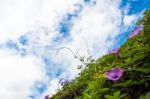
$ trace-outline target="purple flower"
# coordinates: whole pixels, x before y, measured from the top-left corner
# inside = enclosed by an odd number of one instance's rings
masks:
[[[64,79],[60,79],[60,81],[59,82],[61,86],[63,86],[69,83],[69,81]]]
[[[118,54],[119,50],[119,48],[116,48],[112,50],[111,49],[111,53],[113,53]]]
[[[43,98],[45,99],[49,99],[49,95],[47,95]]]
[[[107,79],[111,80],[115,82],[117,82],[123,74],[124,73],[124,69],[120,68],[114,68],[110,70],[105,72],[105,74],[107,78]]]
[[[120,49],[121,48],[115,48],[107,52],[110,53],[115,53],[117,57],[118,56],[119,57],[118,53]]]
[[[135,29],[129,36],[128,38],[131,38],[135,36],[140,33],[141,29],[142,31],[144,27],[144,25],[140,24],[142,25],[140,25],[137,27]]]

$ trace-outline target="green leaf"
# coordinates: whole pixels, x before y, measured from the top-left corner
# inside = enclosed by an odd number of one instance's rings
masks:
[[[93,99],[99,99],[98,96],[95,91],[92,91],[90,94],[90,95],[92,98]]]
[[[116,91],[114,94],[114,97],[117,97],[115,98],[119,97],[120,93],[120,91]]]
[[[126,64],[131,64],[132,63],[132,59],[130,58],[126,58],[128,59],[124,60]]]
[[[150,92],[147,92],[146,95],[141,95],[139,99],[150,99]]]
[[[142,38],[140,37],[136,37],[136,40],[141,42],[142,40]]]
[[[123,93],[125,94],[120,95],[120,98],[122,98],[126,96],[127,94],[128,93]]]
[[[98,90],[102,93],[104,93],[110,90],[109,88],[103,88]]]
[[[96,82],[93,81],[89,83],[88,86],[89,91],[90,90],[94,90],[98,88],[99,86],[100,85]]]
[[[89,94],[85,93],[83,93],[83,99],[92,99],[92,98]]]
[[[141,68],[137,68],[132,70],[139,71],[145,73],[150,73],[150,69]]]
[[[77,96],[73,99],[82,99],[82,98]]]
[[[133,80],[132,82],[132,80],[127,80],[127,81],[123,83],[119,83],[112,86],[116,87],[118,86],[122,87],[126,87],[132,85]]]
[[[114,97],[110,95],[105,95],[105,98],[108,99],[114,99]]]

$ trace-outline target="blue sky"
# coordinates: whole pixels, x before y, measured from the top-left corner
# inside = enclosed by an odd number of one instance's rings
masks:
[[[121,7],[125,7],[125,6],[129,5],[129,9],[128,14],[130,15],[140,13],[144,11],[144,10],[149,8],[148,4],[150,3],[150,0],[143,0],[145,1],[141,0],[122,0]],[[128,29],[129,30],[125,32],[124,35],[120,34],[122,35],[118,35],[117,40],[118,38],[117,44],[113,47],[118,47],[124,43],[126,42],[128,34],[132,32],[132,30],[136,27],[136,23],[134,26]],[[138,19],[139,19],[143,16],[141,14],[141,17],[140,15]]]
[[[0,90],[0,99],[43,99],[44,96],[48,94],[50,95],[56,92],[56,90],[58,87],[58,83],[59,79],[64,78],[68,80],[72,80],[80,72],[77,68],[78,65],[81,64],[79,60],[75,59],[73,54],[69,50],[65,49],[60,50],[58,54],[55,54],[59,48],[66,47],[71,49],[74,53],[78,52],[82,56],[88,57],[88,53],[87,50],[89,50],[94,59],[98,58],[107,53],[111,49],[119,47],[126,41],[128,36],[136,26],[136,21],[141,18],[144,10],[148,8],[149,0],[114,0],[116,1],[108,0],[73,0],[67,1],[61,0],[33,0],[31,3],[31,0],[2,0],[0,2],[1,6],[0,13],[1,26],[0,33],[0,56],[1,60],[0,65],[0,79],[4,82],[0,82],[1,89]]]

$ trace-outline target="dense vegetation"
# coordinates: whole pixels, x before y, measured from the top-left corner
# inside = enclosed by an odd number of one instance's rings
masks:
[[[79,76],[72,81],[64,84],[63,88],[50,98],[51,99],[150,99],[150,9],[144,12],[144,15],[142,19],[137,22],[137,28],[132,32],[127,41],[127,42],[118,49],[116,49],[108,54],[96,60],[91,60],[91,62],[86,65],[86,66],[79,75]],[[136,30],[138,29],[141,24],[141,30]]]

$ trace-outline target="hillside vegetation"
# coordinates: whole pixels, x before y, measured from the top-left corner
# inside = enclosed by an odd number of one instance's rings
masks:
[[[149,9],[144,12],[143,18],[137,22],[137,28],[130,34],[126,43],[119,48],[111,51],[111,52],[96,60],[91,60],[82,71],[73,81],[63,84],[63,88],[56,93],[56,94],[49,98],[50,99],[150,99],[150,9]]]

